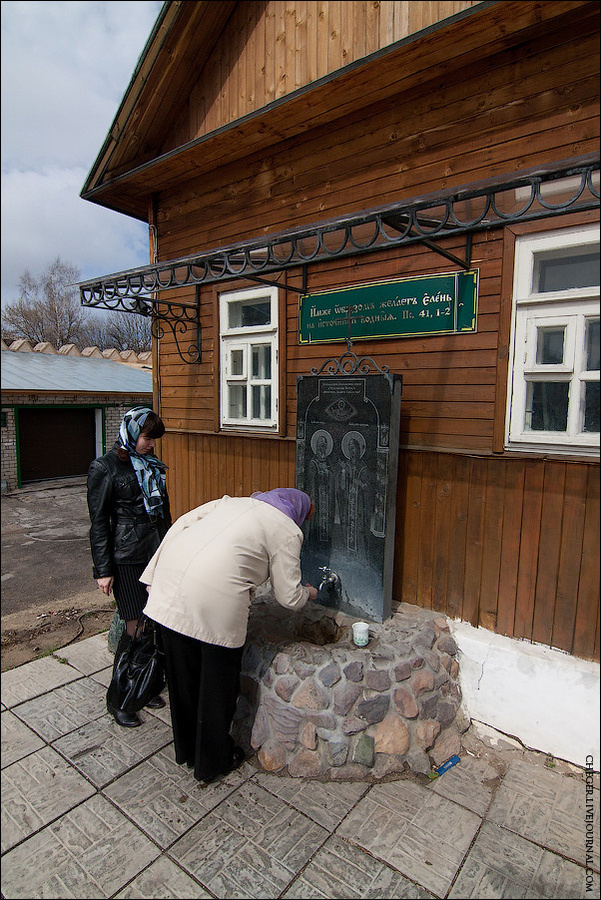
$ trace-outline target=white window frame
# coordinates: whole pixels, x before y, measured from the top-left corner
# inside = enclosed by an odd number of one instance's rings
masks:
[[[228,292],[219,294],[220,339],[220,426],[226,430],[278,431],[279,390],[278,345],[278,289],[274,287],[262,287]],[[230,303],[253,301],[251,300],[270,300],[270,323],[265,325],[230,327],[229,322]],[[270,349],[271,373],[269,378],[252,377],[252,346],[267,345]],[[269,385],[271,392],[270,408],[263,418],[251,418],[253,387]],[[229,405],[229,391],[234,385],[246,389],[247,416],[242,417],[231,416]],[[242,351],[243,374],[230,372],[231,351]]]
[[[509,450],[532,451],[562,454],[599,454],[599,433],[584,432],[582,428],[584,388],[587,381],[599,381],[599,371],[586,371],[584,355],[587,320],[600,318],[599,286],[550,292],[536,292],[534,281],[536,253],[599,246],[599,225],[574,228],[516,237],[511,338],[506,420],[505,448]],[[567,426],[565,431],[532,431],[527,428],[527,399],[529,382],[568,382],[568,403]],[[562,364],[542,365],[536,361],[537,330],[542,327],[565,327],[564,359]]]

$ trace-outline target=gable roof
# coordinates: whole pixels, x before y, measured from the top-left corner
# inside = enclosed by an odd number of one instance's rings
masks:
[[[1,353],[1,380],[2,392],[11,391],[59,392],[101,394],[152,394],[152,372],[134,368],[126,364],[103,359],[79,356],[53,355],[42,353],[21,353],[3,349]]]
[[[173,129],[189,100],[191,91],[238,3],[204,0],[197,2],[166,2],[162,8],[107,137],[82,189],[82,198],[148,222],[150,201],[154,194],[252,154],[265,152],[268,148],[316,127],[332,122],[419,85],[426,78],[445,77],[455,69],[545,33],[564,21],[567,28],[577,19],[598,16],[598,3],[588,0],[551,0],[545,3],[524,3],[519,0],[485,0],[355,61],[214,130],[167,150]]]
[[[163,6],[142,52],[108,134],[89,174],[81,194],[82,198],[95,200],[95,189],[123,173],[152,161],[181,110],[181,103],[186,101],[191,90],[229,16],[237,4],[229,1],[199,0],[199,2],[171,2],[167,1]],[[120,210],[143,220],[147,220],[147,202],[132,209]]]

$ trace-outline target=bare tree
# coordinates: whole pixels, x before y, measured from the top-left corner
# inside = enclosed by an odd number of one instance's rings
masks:
[[[47,341],[59,348],[66,343],[74,343],[80,346],[80,333],[87,316],[80,304],[77,290],[74,284],[81,277],[77,268],[58,257],[37,279],[26,269],[19,281],[19,300],[15,303],[7,305],[2,314],[2,334],[11,337],[22,337],[33,343]]]
[[[19,281],[19,301],[6,306],[2,313],[2,336],[7,344],[18,338],[25,338],[33,344],[48,341],[57,349],[68,343],[73,343],[81,350],[89,346],[98,346],[100,350],[115,348],[119,350],[134,350],[137,354],[151,349],[151,332],[148,306],[142,301],[136,301],[137,306],[144,315],[136,313],[93,311],[81,306],[75,283],[81,278],[77,267],[62,261],[59,256],[37,279],[26,269]]]
[[[150,318],[136,313],[112,312],[107,316],[106,327],[106,337],[108,341],[108,346],[121,350],[131,349],[138,353],[150,350],[152,345]]]
[[[113,311],[101,316],[100,311],[96,310],[89,316],[81,333],[85,346],[98,346],[100,350],[115,348],[119,350],[134,350],[137,354],[151,349],[151,340],[150,319],[138,314]]]
[[[82,348],[96,346],[101,350],[108,349],[110,345],[107,336],[107,318],[99,311],[95,310],[88,315],[84,324],[81,330],[81,338]]]

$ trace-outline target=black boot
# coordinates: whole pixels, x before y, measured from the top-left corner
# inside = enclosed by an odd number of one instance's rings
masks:
[[[149,709],[158,709],[166,707],[166,702],[160,694],[159,694],[148,702],[145,706]]]
[[[129,713],[119,709],[111,703],[109,699],[110,691],[110,686],[109,686],[106,703],[108,712],[112,714],[117,724],[123,727],[139,727],[142,723],[136,712]],[[115,654],[115,658],[113,672],[114,673],[117,662],[124,651],[128,646],[131,640],[130,636],[124,631],[119,641]]]
[[[129,713],[115,708],[107,701],[107,709],[113,716],[118,725],[125,727],[139,727],[142,723],[140,719],[136,713]]]

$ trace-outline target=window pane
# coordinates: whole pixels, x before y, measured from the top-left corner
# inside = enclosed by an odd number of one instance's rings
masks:
[[[267,379],[271,378],[271,346],[267,344],[252,345],[252,377],[256,379]]]
[[[586,335],[586,369],[589,371],[595,371],[600,369],[600,320],[589,319],[587,322]]]
[[[268,299],[258,300],[236,301],[231,301],[228,305],[228,328],[260,326],[269,325],[271,321],[271,301]]]
[[[237,376],[242,376],[244,373],[244,354],[242,349],[231,350],[230,359],[230,364],[231,374]]]
[[[230,418],[245,419],[247,415],[246,387],[243,385],[229,385],[228,392],[228,397],[229,401],[228,408],[228,414]]]
[[[529,382],[528,387],[525,429],[535,431],[556,431],[565,432],[567,428],[568,402],[569,386],[568,382]]]
[[[589,249],[579,251],[578,248],[535,254],[534,287],[534,292],[548,292],[589,287],[599,285],[599,267],[600,259],[599,250],[593,251]]]
[[[257,419],[267,419],[271,417],[271,387],[268,385],[256,385],[252,387],[252,418]]]
[[[564,360],[564,349],[565,327],[559,327],[557,328],[541,328],[537,329],[537,351],[536,360],[537,364],[544,365],[562,364]]]
[[[584,432],[597,433],[600,431],[600,415],[599,411],[600,397],[600,382],[586,382],[585,387]]]

